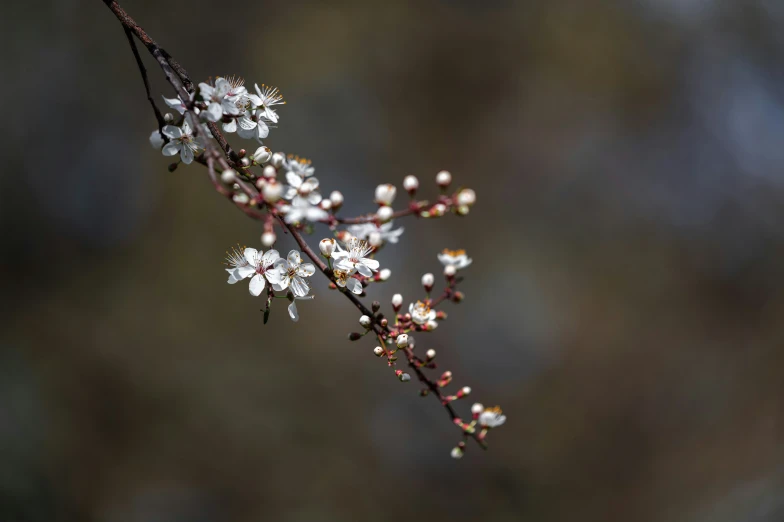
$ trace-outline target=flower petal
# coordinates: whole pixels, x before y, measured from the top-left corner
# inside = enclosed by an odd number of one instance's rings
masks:
[[[250,281],[249,288],[250,294],[256,296],[260,295],[264,289],[266,285],[266,281],[264,279],[260,274],[256,274]]]
[[[370,268],[369,268],[364,264],[359,262],[356,266],[358,272],[362,275],[366,277],[372,277],[373,273]]]
[[[309,287],[305,280],[298,276],[293,276],[291,283],[291,288],[294,295],[298,297],[302,297],[307,295],[309,291]]]
[[[362,293],[362,284],[357,279],[353,278],[349,278],[346,282],[346,287],[353,293],[358,295]]]
[[[293,301],[289,304],[288,309],[288,311],[292,321],[297,322],[299,318],[297,309],[295,301]]]
[[[182,148],[182,144],[177,141],[171,141],[162,147],[162,151],[163,155],[168,156],[173,156],[179,153],[180,149]]]
[[[256,268],[260,267],[259,262],[259,252],[254,248],[246,248],[243,253],[245,258],[250,265]]]
[[[297,275],[304,277],[308,277],[312,276],[315,272],[315,268],[313,264],[309,263],[302,263],[297,270]]]
[[[274,264],[280,257],[278,250],[271,249],[266,252],[262,257],[261,262],[261,267],[267,267]]]
[[[374,259],[364,258],[361,263],[365,265],[369,268],[374,271],[377,271],[380,265],[378,261]]]
[[[287,257],[289,266],[294,267],[298,266],[302,263],[300,252],[296,250],[291,250]]]

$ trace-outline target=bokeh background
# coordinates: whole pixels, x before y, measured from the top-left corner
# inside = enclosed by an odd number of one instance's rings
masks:
[[[418,349],[437,348],[438,361],[487,405],[501,403],[510,420],[491,435],[489,452],[470,449],[460,462],[448,457],[458,434],[434,400],[418,398],[416,384],[401,385],[372,353],[373,342],[346,342],[359,313],[319,282],[315,301],[300,303],[301,322],[293,325],[281,305],[263,327],[260,300],[225,282],[222,255],[232,243],[257,244],[260,227],[215,194],[200,166],[166,172],[167,160],[147,144],[155,123],[121,27],[100,1],[54,1],[4,4],[0,30],[3,51],[0,204],[3,309],[0,336],[0,521],[200,522],[389,520],[769,522],[784,520],[784,234],[784,3],[778,0],[626,0],[340,2],[175,0],[121,3],[197,80],[232,73],[280,87],[288,102],[267,143],[274,149],[311,157],[325,189],[339,188],[347,196],[346,215],[369,211],[374,186],[417,174],[424,195],[435,195],[434,175],[444,167],[479,196],[469,217],[406,223],[402,243],[383,252],[380,262],[393,270],[392,282],[374,287],[369,297],[387,303],[395,291],[418,298],[420,274],[440,268],[434,253],[445,247],[467,249],[474,260],[463,289],[468,297],[435,333],[418,337]],[[156,93],[172,94],[153,62],[145,56]]]

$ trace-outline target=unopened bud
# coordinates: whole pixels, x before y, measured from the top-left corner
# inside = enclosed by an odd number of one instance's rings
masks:
[[[237,152],[237,156],[240,158],[244,158],[245,157],[247,153],[246,149],[242,148]]]
[[[470,207],[466,205],[461,205],[456,208],[456,212],[459,216],[463,216],[468,215],[470,211]]]
[[[471,408],[471,411],[474,416],[479,416],[477,415],[481,414],[484,409],[483,405],[480,403],[474,403]]]
[[[337,191],[332,191],[329,197],[332,204],[333,208],[337,209],[341,207],[344,201],[344,198],[341,192]]]
[[[427,273],[423,275],[421,279],[421,283],[427,292],[431,292],[434,282],[434,277],[432,273]]]
[[[381,184],[383,185],[378,185],[375,191],[375,199],[378,204],[383,205],[391,205],[396,195],[396,186],[389,184]]]
[[[419,186],[419,182],[417,178],[413,175],[409,175],[404,178],[403,183],[404,188],[410,195],[414,195]]]
[[[402,334],[398,336],[396,340],[396,344],[398,348],[404,348],[408,346],[408,335],[406,334]]]
[[[246,157],[240,159],[240,164],[244,167],[248,167],[251,165],[251,161]]]
[[[437,184],[442,187],[446,187],[450,185],[452,180],[451,174],[447,170],[442,170],[437,174],[436,179]]]
[[[380,346],[376,346],[373,351],[376,356],[381,357],[385,352],[383,348]]]
[[[173,115],[172,114],[167,112],[167,113],[164,114],[164,121],[167,123],[171,123],[174,119]]]
[[[373,301],[371,307],[373,313],[377,313],[379,310],[381,305],[379,301]]]
[[[389,279],[391,275],[391,270],[387,268],[385,268],[379,271],[379,278],[381,281],[385,281]]]
[[[401,382],[406,382],[410,381],[411,377],[408,373],[403,373],[398,377]]]
[[[462,301],[465,297],[464,293],[460,291],[456,291],[453,295],[452,298],[453,302],[458,303]]]
[[[262,164],[267,162],[271,159],[272,155],[271,151],[268,147],[262,146],[255,151],[252,157],[253,161],[258,164]]]
[[[371,319],[370,317],[366,315],[362,315],[359,320],[360,325],[367,329],[370,325],[371,323]]]
[[[275,180],[273,179],[266,183],[262,189],[262,193],[264,200],[268,203],[273,203],[278,200],[279,200],[283,192],[283,185]]]
[[[322,254],[325,258],[329,258],[336,249],[336,243],[335,239],[331,238],[326,238],[321,240],[319,244],[319,248]]]
[[[271,165],[266,165],[268,166],[265,166],[262,173],[263,177],[268,179],[272,179],[276,178],[277,174],[277,172],[276,168]]]
[[[456,273],[456,269],[454,265],[446,265],[444,269],[444,275],[449,278],[453,277]]]
[[[355,332],[351,332],[348,336],[348,337],[350,341],[354,341],[359,340],[362,336],[362,334]]]
[[[285,155],[279,152],[277,152],[272,155],[271,161],[272,167],[273,165],[275,168],[279,168],[284,164],[285,160]]]
[[[457,204],[461,206],[471,206],[475,203],[476,199],[476,195],[473,189],[467,188],[460,191],[457,196]]]
[[[270,231],[268,232],[264,232],[261,237],[261,241],[264,247],[270,247],[274,244],[276,240],[276,236],[274,232]]]
[[[429,349],[428,351],[427,349],[426,356],[427,360],[431,360],[435,358],[436,354],[436,351],[433,349]]]
[[[248,195],[244,193],[238,193],[240,194],[235,194],[232,199],[235,203],[242,204],[244,205],[249,203],[250,199]]]
[[[385,328],[386,328],[388,324],[388,320],[386,318],[382,318],[380,322],[380,325]]]
[[[297,190],[298,194],[302,196],[306,196],[310,194],[315,188],[313,184],[308,179],[301,183],[301,184]]]
[[[462,458],[464,454],[464,450],[462,448],[458,447],[454,447],[451,451],[451,457],[454,459],[460,459]]]
[[[376,217],[380,223],[385,223],[392,218],[394,212],[392,208],[388,206],[383,206],[377,210]]]
[[[232,169],[228,169],[224,171],[223,171],[221,175],[221,181],[225,184],[229,184],[233,183],[236,179],[236,172]]]
[[[391,303],[395,311],[398,311],[402,305],[403,301],[403,299],[402,295],[398,293],[399,294],[394,294],[391,300]]]
[[[332,206],[332,202],[328,199],[322,199],[319,204],[320,208],[321,208],[326,211],[327,211],[331,210]]]
[[[460,398],[464,397],[470,394],[471,392],[471,388],[467,386],[465,386],[458,392],[457,396]]]
[[[174,172],[178,167],[178,163],[176,162],[169,164],[168,167],[167,166],[169,172]]]
[[[433,217],[439,217],[444,215],[446,211],[446,207],[445,205],[441,203],[436,203],[438,204],[434,205],[430,211],[430,216]]]

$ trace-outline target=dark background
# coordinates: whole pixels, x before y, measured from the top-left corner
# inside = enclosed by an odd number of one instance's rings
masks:
[[[280,304],[267,327],[245,285],[229,286],[220,261],[233,243],[258,244],[259,226],[216,195],[199,165],[167,172],[167,161],[146,141],[155,124],[122,29],[101,1],[8,2],[0,24],[3,51],[1,204],[3,309],[0,338],[0,521],[206,522],[210,521],[455,520],[776,522],[784,519],[784,445],[783,402],[784,224],[784,4],[777,0],[720,0],[308,2],[123,1],[122,5],[198,80],[231,73],[280,87],[288,102],[266,145],[312,158],[325,191],[338,188],[347,196],[346,215],[369,211],[374,186],[416,174],[430,197],[435,173],[444,168],[479,195],[469,217],[407,222],[402,242],[380,256],[394,277],[369,295],[386,303],[395,291],[416,299],[422,272],[440,270],[434,253],[445,247],[467,249],[474,260],[463,288],[467,297],[433,335],[418,337],[418,350],[437,348],[441,365],[474,390],[474,400],[503,406],[509,422],[492,434],[487,453],[472,447],[460,462],[448,457],[458,433],[434,400],[418,398],[416,383],[400,384],[371,352],[374,342],[346,342],[346,333],[357,328],[358,312],[316,277],[316,301],[300,303],[301,321],[293,325]],[[152,60],[145,56],[156,93],[172,94]]]

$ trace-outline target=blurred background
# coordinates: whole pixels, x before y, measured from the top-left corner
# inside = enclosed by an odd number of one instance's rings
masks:
[[[434,254],[443,248],[466,248],[475,261],[462,288],[467,297],[434,334],[418,336],[417,350],[436,348],[441,368],[453,370],[456,384],[473,386],[473,400],[504,406],[508,424],[491,434],[489,452],[470,447],[461,462],[448,457],[458,434],[436,401],[418,398],[416,382],[402,385],[372,353],[374,342],[346,342],[346,333],[357,329],[358,311],[316,279],[315,301],[299,303],[300,323],[293,324],[280,303],[267,326],[245,284],[228,286],[221,261],[233,243],[258,245],[261,228],[216,195],[199,165],[167,172],[168,160],[147,143],[155,121],[121,27],[101,1],[55,1],[5,4],[0,33],[4,50],[1,202],[3,311],[0,335],[0,522],[394,521],[784,521],[784,262],[784,3],[778,0],[623,0],[336,2],[123,1],[122,6],[198,80],[227,73],[278,86],[288,102],[266,145],[312,158],[324,190],[341,189],[347,197],[346,216],[369,211],[375,185],[417,175],[425,197],[435,195],[435,172],[449,168],[457,184],[475,188],[479,200],[467,218],[399,222],[407,229],[399,245],[382,251],[381,264],[393,270],[392,282],[372,287],[369,297],[385,303],[399,290],[407,300],[420,297],[419,275],[441,270]],[[145,55],[156,98],[171,92],[153,61]]]

